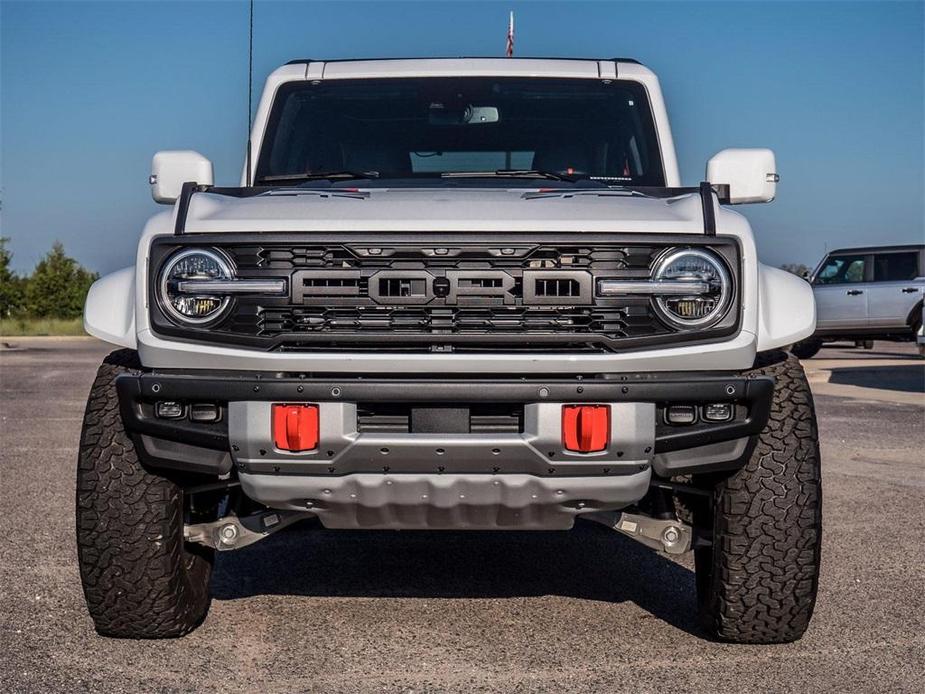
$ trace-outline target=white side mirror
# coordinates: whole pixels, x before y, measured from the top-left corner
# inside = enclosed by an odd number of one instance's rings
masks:
[[[775,198],[776,188],[779,177],[777,172],[774,152],[769,149],[757,148],[731,148],[720,151],[708,161],[706,171],[706,180],[714,186],[724,186],[729,189],[725,193],[721,187],[719,196],[722,202],[734,204],[769,202]]]
[[[170,150],[157,152],[153,157],[151,174],[149,180],[153,199],[158,203],[173,204],[179,196],[184,182],[194,182],[201,185],[213,185],[213,166],[209,160],[197,152],[189,150]]]

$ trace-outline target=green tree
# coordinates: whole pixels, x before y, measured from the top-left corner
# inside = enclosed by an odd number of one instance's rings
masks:
[[[32,317],[72,319],[82,315],[84,301],[90,286],[98,276],[82,267],[76,260],[67,256],[61,243],[56,241],[51,250],[36,266],[26,286],[26,310]]]
[[[12,254],[6,246],[10,238],[0,237],[0,318],[7,318],[21,311],[24,297],[24,280],[10,269]]]

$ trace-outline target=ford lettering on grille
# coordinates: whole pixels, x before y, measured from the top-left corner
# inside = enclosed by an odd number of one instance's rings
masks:
[[[304,270],[295,272],[291,279],[292,303],[296,305],[341,305],[356,304],[358,299],[366,298],[374,304],[389,306],[442,305],[557,305],[583,306],[592,304],[592,275],[584,271],[523,271],[518,278],[503,270],[448,270],[441,272],[418,270],[384,270],[371,273],[358,270]]]

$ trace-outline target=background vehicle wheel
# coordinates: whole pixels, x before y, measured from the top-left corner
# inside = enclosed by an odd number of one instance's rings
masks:
[[[822,342],[811,338],[794,344],[791,348],[791,352],[800,359],[809,359],[816,355],[822,346]]]
[[[712,510],[713,546],[695,550],[696,578],[700,619],[714,638],[741,643],[786,643],[801,638],[809,623],[816,599],[821,555],[821,474],[817,430],[812,397],[803,369],[795,357],[779,353],[763,358],[753,372],[775,377],[775,389],[770,418],[742,469],[719,480],[715,485]]]
[[[135,638],[179,637],[193,629],[204,619],[210,603],[209,584],[213,558],[212,551],[183,543],[184,501],[182,489],[174,481],[146,470],[141,464],[132,441],[123,428],[114,382],[117,375],[139,368],[136,352],[122,349],[109,355],[100,367],[90,393],[84,418],[78,459],[76,521],[79,568],[87,605],[98,632],[108,636]]]
[[[874,340],[860,340],[855,342],[855,346],[858,348],[868,350],[872,350],[874,346]]]

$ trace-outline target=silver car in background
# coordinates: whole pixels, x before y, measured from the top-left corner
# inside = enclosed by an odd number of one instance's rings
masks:
[[[829,252],[819,264],[809,279],[812,285],[817,308],[817,327],[813,336],[793,346],[793,352],[800,358],[811,358],[826,342],[841,341],[869,342],[875,339],[901,341],[916,340],[922,330],[922,305],[925,292],[925,244],[840,249]]]

